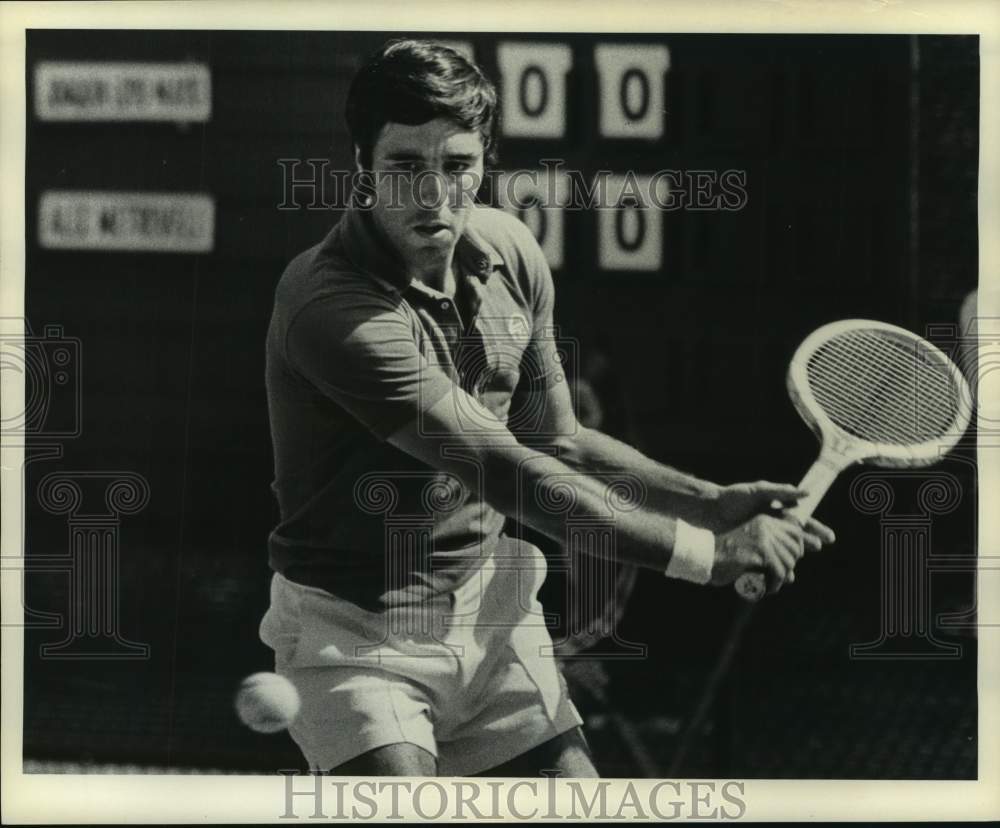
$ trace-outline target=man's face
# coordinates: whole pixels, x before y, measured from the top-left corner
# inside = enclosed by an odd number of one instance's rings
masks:
[[[484,149],[480,132],[468,131],[446,118],[437,118],[424,124],[412,126],[391,122],[385,125],[376,140],[372,153],[372,170],[376,176],[376,195],[371,214],[377,226],[407,264],[418,267],[447,259],[465,228],[484,169]]]

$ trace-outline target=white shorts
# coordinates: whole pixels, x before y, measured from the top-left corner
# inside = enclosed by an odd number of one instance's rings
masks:
[[[522,542],[501,545],[507,556],[489,558],[480,570],[458,589],[417,605],[373,613],[317,588],[298,585],[275,573],[271,587],[271,604],[260,626],[260,638],[275,651],[275,669],[295,684],[303,701],[300,713],[289,730],[313,771],[327,771],[371,749],[394,743],[414,743],[436,756],[440,775],[472,775],[492,768],[582,724],[552,655],[552,643],[536,596],[546,573],[544,556],[535,546]]]

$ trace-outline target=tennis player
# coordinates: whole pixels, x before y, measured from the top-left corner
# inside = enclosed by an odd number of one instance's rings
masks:
[[[553,331],[554,281],[531,231],[508,214],[474,204],[476,189],[495,150],[496,90],[478,67],[448,47],[403,39],[386,44],[354,77],[345,108],[358,168],[367,176],[350,207],[322,242],[293,259],[279,282],[268,335],[266,375],[280,522],[269,537],[272,599],[259,633],[275,653],[275,669],[298,686],[303,709],[289,731],[314,771],[356,775],[533,775],[552,769],[577,778],[597,775],[577,714],[556,668],[537,596],[546,562],[536,547],[503,534],[508,516],[554,539],[564,539],[568,518],[607,521],[615,474],[641,481],[641,507],[615,510],[616,555],[655,574],[726,586],[746,570],[766,571],[772,591],[793,580],[797,559],[834,538],[829,529],[810,519],[804,526],[770,511],[772,500],[792,505],[803,493],[792,486],[758,482],[722,487],[677,472],[577,422]]]

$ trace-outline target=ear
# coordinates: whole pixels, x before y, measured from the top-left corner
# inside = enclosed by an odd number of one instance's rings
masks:
[[[357,172],[362,172],[363,168],[361,160],[361,152],[360,147],[356,144],[354,144],[354,160]]]

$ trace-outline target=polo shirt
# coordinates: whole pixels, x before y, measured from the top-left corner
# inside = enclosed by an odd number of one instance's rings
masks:
[[[503,211],[476,205],[455,248],[456,294],[453,299],[421,282],[407,280],[404,269],[362,208],[348,208],[324,240],[292,260],[278,283],[266,343],[266,381],[274,462],[274,490],[281,520],[268,537],[269,566],[292,581],[320,588],[372,610],[419,601],[461,586],[507,538],[501,534],[506,518],[451,474],[435,470],[386,442],[388,437],[460,387],[504,422],[530,431],[534,407],[518,403],[543,388],[560,367],[552,323],[554,295],[551,273],[536,241],[526,226]]]

